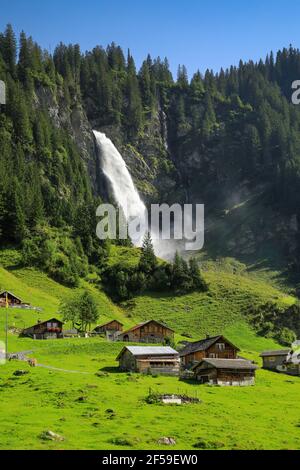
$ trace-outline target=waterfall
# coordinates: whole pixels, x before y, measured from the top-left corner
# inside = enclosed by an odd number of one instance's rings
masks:
[[[127,222],[132,218],[138,217],[143,221],[146,211],[146,207],[139,195],[125,162],[121,155],[112,142],[105,134],[97,131],[93,131],[101,156],[101,168],[109,184],[111,190],[111,194],[123,213]],[[171,260],[177,250],[182,252],[182,242],[175,240],[162,240],[159,235],[159,231],[152,228],[151,232],[155,254],[160,257],[166,260]],[[133,240],[136,246],[141,246],[144,234],[143,232],[137,240]]]
[[[126,164],[121,155],[112,142],[105,134],[97,131],[93,131],[96,139],[97,144],[101,153],[101,168],[108,181],[115,201],[121,209],[127,221],[132,217],[138,217],[143,218],[145,214],[146,209],[145,205],[141,199],[126,165]],[[141,240],[135,244],[139,245]]]

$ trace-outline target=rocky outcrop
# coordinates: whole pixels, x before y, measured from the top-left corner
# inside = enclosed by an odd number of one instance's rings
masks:
[[[99,195],[99,185],[101,184],[99,180],[99,158],[97,152],[91,125],[88,120],[85,112],[80,101],[75,99],[71,107],[66,101],[62,90],[58,89],[54,91],[47,87],[40,86],[35,92],[35,98],[34,105],[38,108],[47,110],[55,126],[62,129],[66,130],[68,134],[72,137],[77,146],[81,156],[86,166],[95,193]]]

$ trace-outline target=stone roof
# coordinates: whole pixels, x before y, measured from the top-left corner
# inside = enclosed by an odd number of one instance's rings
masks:
[[[246,370],[244,369],[252,370],[256,370],[258,367],[250,361],[245,360],[241,359],[231,359],[209,358],[205,358],[200,362],[195,365],[192,369],[194,370],[196,369],[203,364],[207,364],[217,369],[237,369]]]
[[[123,335],[127,333],[131,332],[144,326],[151,322],[154,322],[173,332],[175,331],[173,330],[169,327],[163,323],[159,321],[152,319],[147,321],[146,321],[136,325],[129,329],[120,333],[120,335]]]
[[[219,336],[210,337],[194,342],[188,343],[180,352],[180,356],[184,356],[191,353],[200,351],[204,351],[206,350],[219,340],[222,339],[233,346],[235,349],[239,351],[239,348],[238,348],[221,335],[217,335]]]
[[[291,353],[291,349],[286,349],[282,350],[277,350],[263,351],[260,355],[260,357],[277,356],[286,356],[290,354]]]
[[[95,330],[99,328],[105,327],[106,326],[114,322],[115,322],[123,326],[123,323],[116,319],[113,319],[103,324],[99,325],[98,325],[93,329]]]

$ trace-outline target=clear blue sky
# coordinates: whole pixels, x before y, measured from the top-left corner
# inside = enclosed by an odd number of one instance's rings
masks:
[[[83,51],[88,50],[99,44],[105,46],[113,41],[122,46],[126,52],[129,47],[139,66],[149,51],[152,56],[168,57],[173,72],[177,71],[177,66],[184,63],[187,67],[190,75],[198,69],[205,71],[207,67],[218,71],[221,66],[225,67],[237,64],[240,58],[244,60],[264,58],[271,49],[275,51],[291,43],[300,48],[300,1],[288,2],[281,0],[122,0],[0,0],[0,30],[4,29],[5,25],[10,21],[18,34],[22,29],[43,47],[53,51],[58,42],[79,43]]]

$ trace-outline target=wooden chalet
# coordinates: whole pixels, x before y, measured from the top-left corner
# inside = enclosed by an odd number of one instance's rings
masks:
[[[0,306],[2,307],[6,307],[6,297],[7,299],[8,305],[11,307],[17,305],[21,305],[23,304],[22,300],[12,293],[8,291],[2,291],[0,294]]]
[[[241,386],[254,385],[255,381],[255,372],[258,367],[250,361],[242,359],[230,359],[206,358],[193,366],[192,370],[194,373],[194,378],[201,383],[208,383],[212,385],[231,386]]]
[[[129,329],[121,333],[117,336],[118,341],[131,342],[154,343],[163,343],[167,338],[174,339],[174,330],[168,327],[164,324],[158,321],[154,320],[148,320]]]
[[[121,332],[123,329],[123,325],[120,321],[116,320],[112,320],[102,325],[97,326],[93,331],[98,334],[106,334],[106,332],[110,332],[108,333],[115,332]]]
[[[207,336],[206,338],[199,341],[187,343],[183,349],[180,352],[181,361],[184,368],[191,368],[194,364],[199,362],[205,358],[215,358],[232,359],[236,359],[239,349],[229,341],[222,335],[211,337]]]
[[[62,338],[63,336],[62,327],[63,329],[63,322],[55,318],[52,318],[48,320],[43,322],[38,322],[37,324],[23,330],[22,332],[22,336],[26,336],[30,337],[34,339],[51,339]]]
[[[261,353],[260,357],[262,357],[263,363],[263,368],[268,370],[285,373],[289,375],[300,376],[300,354],[290,349],[285,349],[282,350],[265,351]]]
[[[171,375],[179,375],[180,367],[180,362],[179,353],[170,347],[148,346],[125,346],[116,358],[119,362],[119,366],[122,371],[130,371],[144,373]]]

